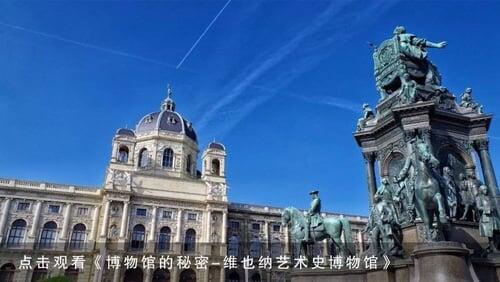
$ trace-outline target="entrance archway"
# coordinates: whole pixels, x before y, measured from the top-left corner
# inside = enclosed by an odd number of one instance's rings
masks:
[[[2,265],[0,269],[0,281],[11,282],[15,281],[14,280],[15,268],[14,264],[10,263],[5,263],[7,264]]]
[[[170,282],[170,274],[168,270],[166,269],[159,269],[159,268],[155,270],[153,274],[152,282]]]
[[[143,282],[143,271],[139,268],[135,268],[137,269],[129,269],[125,271],[124,280],[122,281],[127,282]]]
[[[181,272],[179,281],[182,282],[196,282],[196,272],[191,269],[187,269]]]

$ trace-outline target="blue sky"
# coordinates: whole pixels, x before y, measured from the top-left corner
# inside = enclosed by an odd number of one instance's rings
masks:
[[[378,97],[374,84],[371,51],[366,41],[377,43],[389,37],[397,24],[405,25],[408,31],[434,41],[447,40],[449,45],[446,50],[432,50],[429,56],[443,74],[443,84],[458,96],[465,87],[473,87],[475,97],[484,104],[487,112],[499,115],[500,75],[498,51],[500,47],[500,4],[494,2],[410,1],[406,2],[292,1],[231,1],[208,29],[207,28],[228,1],[130,2],[0,2],[0,117],[3,127],[0,143],[0,176],[82,185],[101,185],[110,154],[112,137],[117,127],[133,127],[144,114],[158,110],[169,82],[173,85],[177,110],[194,123],[202,149],[213,139],[224,142],[229,153],[227,168],[230,201],[305,208],[309,203],[308,192],[314,186],[321,191],[324,210],[366,215],[368,206],[363,160],[352,135],[362,102],[376,103]],[[491,149],[495,167],[500,170],[499,124],[495,119],[491,128]],[[205,30],[204,35],[186,58],[182,60]]]

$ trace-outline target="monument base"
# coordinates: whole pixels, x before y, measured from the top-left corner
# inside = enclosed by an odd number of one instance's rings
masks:
[[[396,282],[425,282],[432,281],[438,282],[459,281],[463,282],[474,281],[499,281],[500,273],[500,259],[495,257],[491,258],[471,258],[472,250],[465,247],[465,245],[457,242],[444,241],[440,242],[421,243],[416,245],[414,249],[409,253],[411,257],[404,259],[395,259],[391,258],[391,263],[387,269],[383,269],[383,265],[379,264],[377,269],[337,270],[323,269],[325,270],[316,270],[308,269],[291,271],[290,278],[291,282],[319,282],[328,281],[337,282],[358,281],[383,282],[387,281]],[[384,259],[379,259],[380,264]]]
[[[469,281],[479,281],[469,258],[472,251],[466,248],[460,243],[447,241],[449,242],[439,242],[427,243],[416,246],[416,247],[412,254],[415,267],[415,281]]]
[[[480,281],[493,281],[497,282],[500,281],[500,258],[480,258],[478,259],[472,259],[472,263],[474,267],[476,273]]]
[[[465,221],[453,221],[444,227],[443,234],[447,241],[451,241],[463,243],[467,249],[473,250],[472,257],[479,257],[484,253],[485,249],[488,245],[488,239],[479,235],[479,230],[478,223]],[[426,242],[423,236],[424,228],[423,223],[417,220],[415,223],[402,226],[403,240],[403,248],[406,255],[411,254],[417,246]]]

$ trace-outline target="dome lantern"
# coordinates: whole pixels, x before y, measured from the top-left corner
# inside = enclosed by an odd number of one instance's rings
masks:
[[[170,84],[167,87],[167,96],[163,101],[161,105],[161,111],[170,111],[174,112],[175,110],[175,103],[172,98],[172,96],[173,92],[171,87]]]

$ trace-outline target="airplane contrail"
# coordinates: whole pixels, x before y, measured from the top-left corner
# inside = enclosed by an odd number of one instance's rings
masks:
[[[93,49],[105,52],[112,54],[126,57],[138,60],[172,68],[175,68],[175,65],[166,63],[156,60],[147,58],[129,53],[124,52],[108,48],[106,48],[95,45],[74,40],[47,33],[38,31],[31,29],[23,27],[2,22],[0,22],[0,25],[13,29],[19,30],[41,36],[72,44],[87,48]]]
[[[232,0],[228,0],[226,3],[205,29],[201,35],[199,37],[194,43],[189,50],[178,64],[175,69],[179,69],[184,62],[195,48],[199,42],[204,36],[215,22]]]

